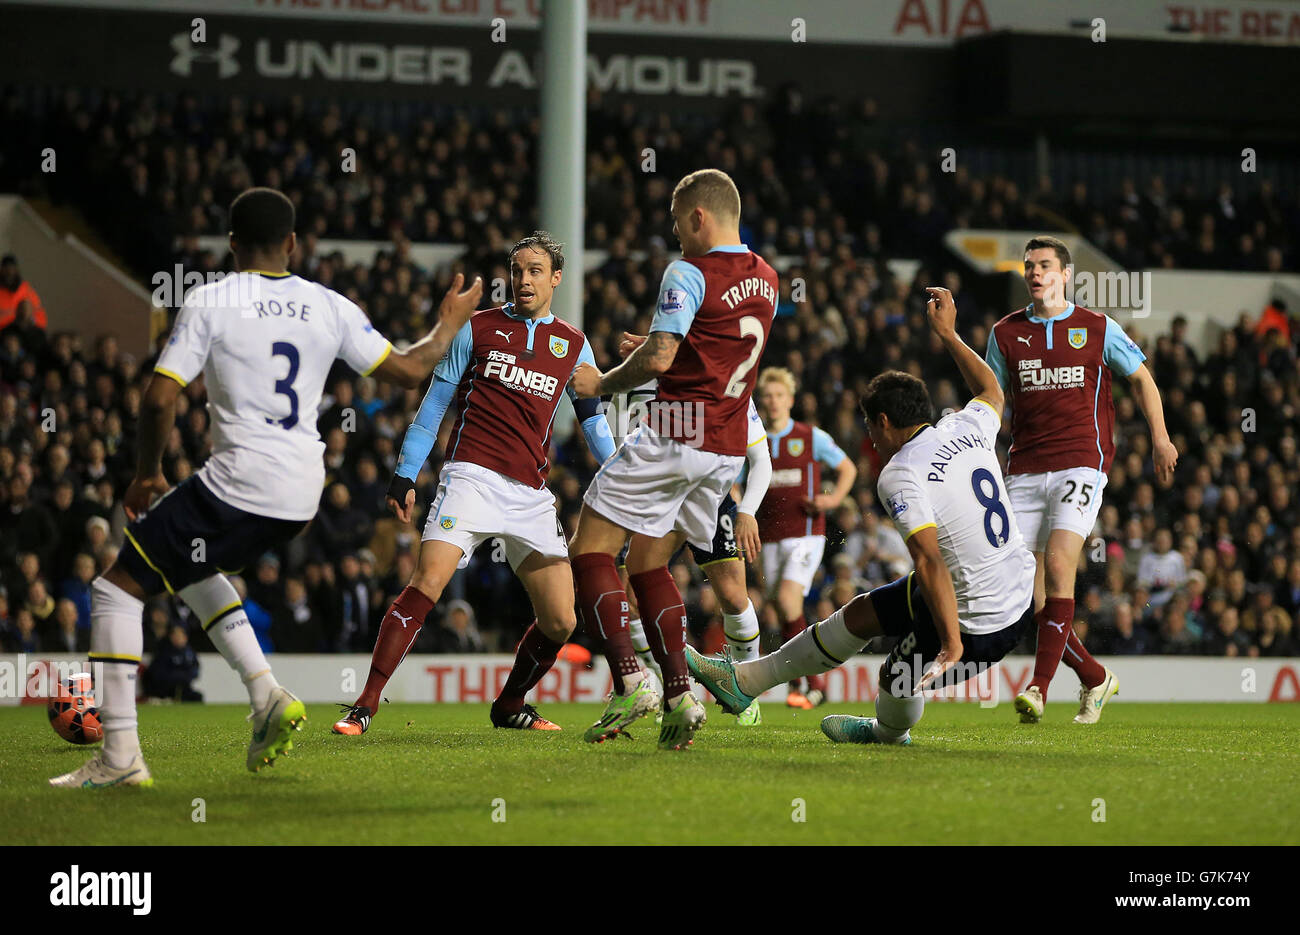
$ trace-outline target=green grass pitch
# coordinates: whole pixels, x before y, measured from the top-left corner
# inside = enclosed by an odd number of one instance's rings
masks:
[[[233,706],[143,706],[140,713],[143,749],[157,782],[152,789],[54,790],[45,780],[76,767],[90,754],[53,734],[42,707],[0,708],[0,841],[29,844],[322,844],[475,843],[1012,844],[1299,843],[1300,705],[1110,704],[1099,726],[1071,725],[1074,704],[1058,700],[1038,726],[1020,726],[1009,704],[990,711],[966,704],[930,704],[910,749],[831,745],[817,728],[823,714],[862,711],[837,704],[806,713],[766,704],[761,728],[739,728],[714,706],[692,749],[680,755],[657,751],[653,723],[632,728],[636,739],[587,746],[580,735],[600,709],[592,704],[547,705],[543,712],[565,728],[561,733],[492,730],[485,705],[385,705],[367,735],[349,739],[329,733],[337,708],[314,704],[292,754],[258,776],[245,771],[246,709]],[[199,798],[207,821],[195,821]]]

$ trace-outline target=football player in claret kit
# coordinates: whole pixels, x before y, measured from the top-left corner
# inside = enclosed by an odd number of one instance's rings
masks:
[[[923,382],[897,370],[876,376],[861,401],[871,440],[885,462],[877,482],[878,496],[906,541],[915,569],[902,578],[858,597],[767,656],[745,664],[687,651],[691,672],[727,709],[739,709],[766,690],[788,679],[831,670],[859,652],[871,638],[885,634],[899,638],[880,670],[875,718],[834,715],[822,719],[822,731],[834,742],[910,744],[910,730],[924,714],[923,688],[955,685],[1000,661],[1032,628],[1034,564],[1009,506],[996,453],[1003,397],[996,375],[955,333],[955,308],[949,291],[931,287],[930,324],[956,362],[974,397],[966,407],[931,424],[932,403]]]
[[[744,463],[748,437],[747,410],[777,301],[778,278],[770,266],[739,241],[740,197],[732,179],[720,170],[704,169],[685,176],[672,192],[671,213],[684,256],[665,269],[649,339],[606,375],[591,367],[579,367],[572,381],[580,397],[625,391],[657,377],[657,394],[649,414],[602,467],[587,489],[571,548],[581,613],[589,636],[603,648],[614,683],[605,713],[583,736],[594,743],[616,735],[637,719],[663,705],[659,747],[682,750],[705,720],[704,707],[691,695],[685,660],[685,606],[668,569],[669,560],[685,541],[703,550],[712,549],[719,507]],[[637,659],[628,631],[628,608],[614,559],[631,533],[626,566],[649,644],[663,674],[663,699],[654,691]]]
[[[705,550],[688,543],[693,559],[708,579],[722,611],[724,637],[734,657],[743,661],[759,656],[760,626],[748,592],[745,563],[754,561],[762,551],[756,512],[765,494],[772,473],[763,425],[751,398],[747,416],[748,431],[743,491],[739,502],[730,490],[724,497],[718,511],[718,523],[711,549]],[[647,411],[643,403],[653,399],[654,383],[618,395],[611,401],[612,427],[620,441]],[[652,686],[657,693],[662,692],[662,675],[642,625],[634,591],[625,587],[629,608],[629,628],[634,652],[653,679]],[[761,706],[756,702],[737,714],[738,726],[761,725]],[[619,350],[624,357],[646,340],[645,336],[625,334]],[[617,562],[621,580],[626,581],[626,546]]]
[[[127,541],[113,565],[92,584],[91,660],[103,664],[98,700],[106,737],[103,751],[80,769],[50,781],[54,786],[87,788],[152,784],[137,734],[135,677],[142,651],[142,601],[166,590],[185,602],[249,691],[253,729],[245,765],[255,772],[291,748],[290,736],[306,718],[304,704],[276,682],[233,586],[223,575],[296,536],[316,513],[325,479],[322,443],[315,423],[325,381],[336,357],[354,369],[414,388],[426,378],[477,305],[483,283],[459,293],[464,278],[458,275],[441,303],[440,320],[430,334],[404,352],[395,351],[355,304],[327,288],[288,273],[288,261],[295,247],[293,204],[279,191],[256,187],[237,196],[230,209],[230,243],[238,273],[190,291],[147,388],[141,412],[137,472],[124,497]],[[161,455],[174,423],[178,391],[203,374],[212,424],[212,454],[197,473],[171,490],[161,471]]]
[[[457,415],[424,531],[418,566],[410,582],[385,613],[373,653],[369,675],[361,695],[332,728],[335,733],[354,736],[366,732],[378,708],[382,690],[412,645],[450,578],[485,540],[501,538],[507,559],[528,593],[536,616],[518,647],[515,664],[489,715],[494,726],[514,729],[559,730],[523,699],[549,670],[575,625],[573,580],[554,496],[546,486],[552,424],[562,397],[568,392],[592,453],[602,461],[612,453],[613,443],[598,400],[578,400],[567,387],[575,366],[595,360],[583,333],[550,312],[553,293],[562,281],[563,248],[542,230],[516,243],[509,255],[514,302],[477,313],[455,336],[445,360],[439,365],[414,423],[407,430],[387,503],[403,522],[410,522],[415,503],[415,481],[434,444],[446,410],[455,399]]]
[[[1005,481],[1015,514],[1036,561],[1037,647],[1033,679],[1014,701],[1022,723],[1037,723],[1042,717],[1049,684],[1062,658],[1078,674],[1081,684],[1076,724],[1096,723],[1107,700],[1119,690],[1117,677],[1092,657],[1073,630],[1075,577],[1084,541],[1096,523],[1114,451],[1114,408],[1111,390],[1111,371],[1128,379],[1138,405],[1150,425],[1155,472],[1163,480],[1171,479],[1178,457],[1166,430],[1159,390],[1144,363],[1145,355],[1113,319],[1065,300],[1064,286],[1072,276],[1068,246],[1055,237],[1035,237],[1026,243],[1023,275],[1033,303],[1001,319],[991,331],[986,359],[998,377],[1012,410],[1012,440]]]
[[[823,429],[790,418],[796,391],[795,377],[787,368],[769,367],[761,372],[757,385],[773,462],[773,478],[757,516],[763,547],[763,570],[769,599],[775,600],[784,643],[805,629],[804,603],[822,559],[825,542],[825,514],[839,507],[857,479],[857,467]],[[806,694],[797,680],[790,683],[786,702],[788,706],[811,710],[825,701],[825,681],[822,675],[809,676]],[[822,466],[836,472],[833,491],[822,492]]]

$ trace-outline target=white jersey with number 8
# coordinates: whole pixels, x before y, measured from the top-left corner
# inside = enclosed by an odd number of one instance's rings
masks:
[[[1018,621],[1032,600],[1036,564],[1019,531],[994,449],[1001,418],[983,400],[975,399],[964,408],[919,431],[898,451],[881,472],[876,486],[882,504],[905,540],[926,527],[935,527],[941,554],[953,580],[962,632],[984,633],[997,631]]]
[[[375,370],[392,348],[357,305],[324,286],[293,276],[246,272],[191,290],[154,370],[184,385],[204,374],[211,428],[212,454],[197,474],[221,500],[246,511],[271,518],[305,520],[315,516],[324,482],[323,445],[316,423],[326,380],[336,357],[364,375]]]

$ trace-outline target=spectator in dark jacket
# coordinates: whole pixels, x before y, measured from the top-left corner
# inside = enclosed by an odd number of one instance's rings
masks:
[[[1140,655],[1148,652],[1148,640],[1144,632],[1135,626],[1133,610],[1130,604],[1119,604],[1114,610],[1114,633],[1110,641],[1109,653],[1120,655]]]
[[[1214,627],[1206,637],[1203,649],[1209,655],[1229,657],[1245,656],[1249,654],[1251,643],[1249,636],[1240,629],[1239,616],[1236,607],[1227,607],[1220,615]]]
[[[273,614],[271,629],[271,640],[277,651],[283,653],[308,653],[324,651],[326,647],[319,616],[311,604],[303,579],[296,577],[285,579],[285,599],[277,612]]]
[[[90,629],[80,629],[78,625],[78,610],[74,603],[67,599],[59,599],[56,604],[53,633],[51,637],[44,641],[46,651],[80,654],[88,653],[90,648]]]
[[[91,611],[91,584],[95,576],[94,557],[84,553],[78,553],[73,562],[73,575],[65,579],[60,586],[60,597],[69,600],[75,605],[78,615],[77,627],[89,633],[91,625],[90,615]]]
[[[192,685],[199,673],[198,658],[190,646],[185,628],[175,624],[169,631],[167,642],[160,646],[144,674],[145,689],[148,696],[183,701],[201,702],[204,698]]]
[[[478,653],[485,652],[486,648],[477,627],[473,609],[466,601],[456,600],[449,602],[443,618],[437,627],[436,652],[443,653]]]
[[[313,532],[318,549],[325,559],[338,562],[346,553],[354,553],[368,544],[373,532],[373,520],[364,511],[353,506],[348,488],[342,483],[335,483],[328,490],[325,503],[313,522]]]

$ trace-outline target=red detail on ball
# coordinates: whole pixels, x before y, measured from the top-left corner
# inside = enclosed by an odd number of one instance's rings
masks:
[[[48,704],[48,717],[55,732],[66,741],[79,745],[99,743],[104,737],[98,711],[94,705],[91,678],[87,672],[71,676],[60,683]]]

